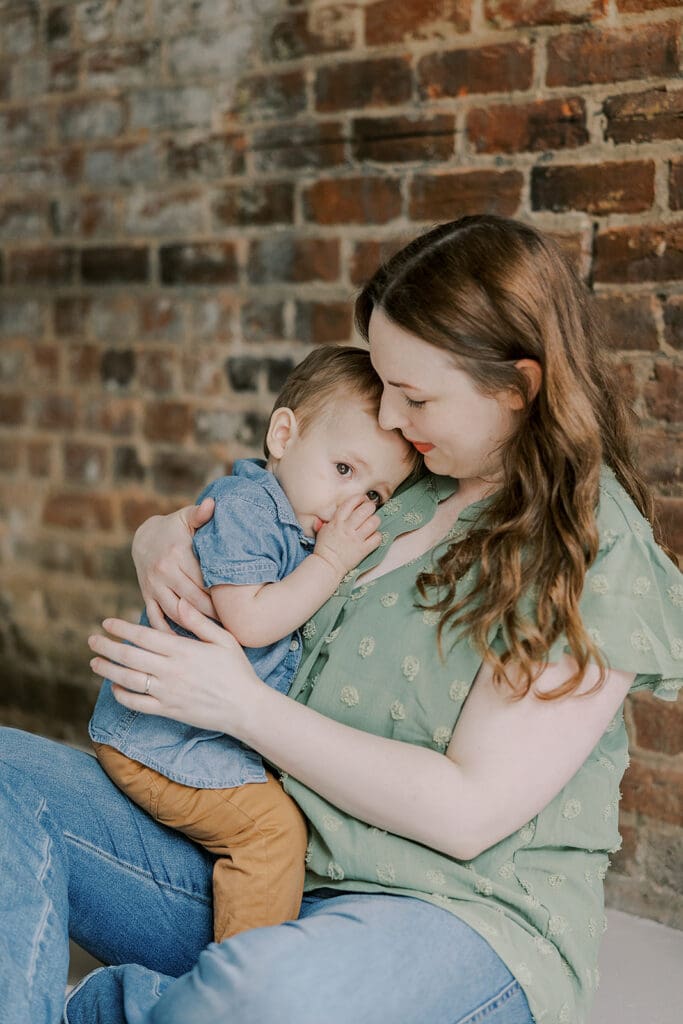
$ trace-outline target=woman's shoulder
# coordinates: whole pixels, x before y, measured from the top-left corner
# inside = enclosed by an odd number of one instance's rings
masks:
[[[639,511],[631,497],[619,481],[611,468],[605,465],[600,473],[599,498],[596,514],[596,521],[600,542],[600,550],[611,547],[617,542],[635,538],[647,544],[651,544],[656,547],[651,525],[644,515]]]

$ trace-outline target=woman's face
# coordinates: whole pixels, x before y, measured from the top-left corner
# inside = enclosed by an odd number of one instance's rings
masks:
[[[514,392],[501,392],[494,396],[483,395],[465,371],[458,368],[447,352],[427,343],[396,325],[379,309],[374,309],[370,320],[369,337],[371,360],[384,385],[378,423],[385,429],[397,428],[423,454],[427,468],[434,473],[462,480],[483,480],[495,483],[500,479],[500,446],[512,432],[519,401]]]

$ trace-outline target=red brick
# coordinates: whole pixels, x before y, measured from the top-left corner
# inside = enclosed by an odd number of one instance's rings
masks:
[[[350,265],[350,279],[355,286],[365,283],[383,263],[398,251],[410,239],[394,238],[378,240],[365,240],[355,242]]]
[[[7,426],[11,426],[18,425],[24,422],[26,401],[24,395],[15,395],[3,393],[0,396],[0,425]]]
[[[352,329],[352,308],[350,302],[301,301],[296,303],[296,324],[295,329],[296,337],[304,342],[325,344],[329,343],[349,340]]]
[[[449,221],[466,214],[493,213],[510,216],[516,212],[520,204],[523,178],[519,171],[498,172],[491,170],[478,170],[468,172],[427,176],[416,176],[411,185],[410,198],[410,216],[412,220]]]
[[[380,59],[348,62],[324,66],[317,71],[315,83],[316,109],[320,111],[343,111],[371,106],[387,106],[403,103],[412,98],[413,83],[409,59],[401,57],[389,57]]]
[[[664,312],[665,337],[667,344],[677,348],[683,348],[683,296],[671,296],[665,301]]]
[[[589,165],[573,165],[538,167],[532,168],[531,187],[532,209],[559,212],[570,210],[581,210],[600,215],[619,212],[629,213],[640,212],[650,208],[654,200],[654,161],[633,162],[624,163],[608,163]]]
[[[307,220],[326,225],[350,223],[365,224],[382,224],[400,216],[402,205],[400,184],[397,180],[384,177],[364,177],[360,178],[320,180],[302,192],[302,200],[304,215]]]
[[[52,393],[36,395],[32,403],[35,420],[38,426],[45,429],[64,430],[72,429],[77,421],[77,408],[75,399],[72,395]]]
[[[589,140],[586,124],[585,102],[580,97],[563,99],[538,100],[531,103],[516,105],[506,104],[473,109],[467,117],[467,136],[476,151],[486,153],[555,150],[565,148],[575,148],[586,144]]]
[[[86,249],[81,252],[81,273],[83,281],[92,284],[129,283],[145,283],[149,276],[149,252],[147,248],[138,246],[113,246]]]
[[[54,346],[48,345],[38,345],[33,348],[33,356],[34,376],[35,382],[40,385],[49,384],[55,384],[58,382],[60,370],[60,350]]]
[[[108,44],[104,47],[86,52],[84,82],[85,88],[89,90],[100,90],[142,85],[159,76],[160,45],[158,41],[151,42],[137,42],[120,45]]]
[[[657,516],[664,542],[679,556],[679,564],[683,565],[683,499],[659,497],[655,501]]]
[[[211,475],[216,475],[216,462],[200,451],[167,451],[169,452],[156,452],[152,466],[153,483],[155,490],[163,494],[170,494],[192,501]]]
[[[228,187],[221,191],[212,202],[212,213],[217,230],[231,225],[251,226],[293,222],[294,186],[289,183],[259,183],[251,186]]]
[[[69,284],[73,282],[77,263],[77,254],[74,248],[55,248],[16,250],[10,254],[9,283],[23,285],[45,285],[53,287],[62,284]]]
[[[107,449],[101,446],[71,442],[67,442],[63,448],[63,458],[64,478],[66,482],[94,486],[101,483],[105,477],[107,470]]]
[[[411,0],[407,3],[394,0],[379,0],[365,7],[365,39],[368,46],[427,40],[451,40],[456,33],[469,31],[471,15],[471,0]]]
[[[255,169],[261,171],[297,170],[303,168],[318,169],[341,165],[345,162],[345,144],[343,126],[336,122],[327,121],[323,122],[297,123],[276,125],[259,132],[255,132],[251,147]]]
[[[654,296],[631,296],[622,294],[597,296],[598,306],[606,324],[607,329],[605,340],[610,347],[619,350],[642,350],[653,351],[658,348],[658,337],[655,317],[656,303]]]
[[[249,267],[249,278],[252,283],[260,284],[282,282],[300,283],[314,281],[337,281],[340,270],[339,243],[337,239],[299,238],[288,235],[274,235],[268,238],[253,241],[250,246]]]
[[[170,177],[182,180],[193,179],[203,182],[216,178],[242,174],[244,170],[244,160],[245,140],[242,134],[227,133],[183,144],[171,138],[168,143],[166,163]]]
[[[438,52],[424,57],[418,62],[417,72],[421,98],[429,100],[452,96],[464,96],[477,93],[508,92],[530,88],[533,74],[533,49],[522,42],[476,48]]]
[[[669,92],[667,87],[663,86],[640,93],[613,96],[604,100],[603,109],[607,122],[605,137],[615,143],[644,142],[660,139],[678,139],[683,135],[683,90]]]
[[[29,473],[32,477],[41,478],[49,477],[52,464],[52,447],[47,440],[31,441],[27,445],[27,457]]]
[[[76,530],[111,530],[114,523],[112,503],[110,498],[99,494],[77,494],[63,492],[54,494],[47,498],[43,510],[42,522],[46,525]]]
[[[667,433],[661,428],[657,430],[641,430],[637,436],[637,463],[649,484],[669,488],[683,481],[683,469],[678,453],[678,438]]]
[[[115,436],[124,436],[129,435],[137,429],[137,403],[130,399],[98,395],[98,397],[90,401],[85,414],[85,425],[87,429],[97,432]]]
[[[78,89],[80,62],[80,56],[78,52],[58,54],[49,61],[49,82],[48,89],[49,93],[62,92],[67,92]]]
[[[152,295],[141,300],[139,312],[140,316],[139,328],[141,337],[146,339],[179,340],[184,336],[184,324],[181,306],[165,295]]]
[[[595,245],[594,273],[596,281],[637,283],[644,281],[661,281],[683,277],[683,224],[618,228],[598,233]]]
[[[673,756],[683,752],[683,703],[677,702],[664,704],[651,694],[639,693],[631,697],[631,712],[635,726],[637,747]]]
[[[81,335],[85,333],[87,319],[91,304],[89,299],[81,296],[68,296],[55,299],[54,305],[54,324],[56,334],[60,337],[72,337]]]
[[[673,21],[652,26],[633,26],[621,31],[588,30],[576,33],[569,33],[550,38],[547,45],[548,63],[546,82],[548,86],[575,86],[583,84],[610,83],[652,77],[677,76],[679,60],[678,24]]]
[[[683,160],[671,160],[669,167],[669,205],[672,210],[679,210],[683,209]]]
[[[260,341],[278,339],[284,337],[284,307],[282,302],[268,303],[258,299],[256,301],[245,304],[241,311],[241,326],[243,338],[248,341]]]
[[[649,380],[644,387],[644,394],[646,406],[652,417],[671,423],[679,422],[683,416],[683,366],[678,366],[671,362],[663,360],[659,360],[653,365],[654,379]]]
[[[241,81],[237,91],[234,112],[246,120],[259,120],[291,118],[303,111],[307,104],[305,73],[298,70],[277,75],[272,73],[247,77]]]
[[[45,27],[45,35],[48,46],[53,47],[59,46],[67,44],[71,30],[72,17],[73,11],[69,7],[63,6],[53,8],[47,12]]]
[[[171,392],[175,391],[177,385],[176,378],[177,353],[173,352],[155,350],[157,351],[143,352],[139,357],[140,368],[139,377],[142,387],[157,393]]]
[[[399,163],[411,161],[424,162],[449,159],[453,155],[455,134],[455,120],[452,114],[439,114],[429,117],[401,116],[357,119],[352,122],[352,153],[356,160],[386,163]]]
[[[4,437],[0,446],[0,472],[4,475],[14,475],[19,469],[22,463],[23,449],[23,444],[17,440]]]
[[[192,425],[192,409],[187,403],[174,401],[146,403],[143,430],[146,439],[157,441],[182,442],[188,438]]]
[[[160,498],[125,498],[122,502],[121,510],[124,528],[132,533],[147,519],[155,515],[163,515],[174,510],[168,503],[164,503]]]
[[[265,61],[283,61],[296,59],[307,56],[351,49],[355,43],[354,18],[354,10],[352,5],[341,5],[279,15],[266,31],[263,47]]]
[[[619,11],[625,13],[641,13],[652,10],[656,10],[665,7],[678,6],[678,0],[617,0],[617,6]]]
[[[656,768],[634,758],[624,777],[622,809],[628,811],[636,811],[648,817],[676,825],[683,825],[683,772],[667,766]]]
[[[485,0],[484,13],[487,20],[498,28],[516,28],[524,26],[547,25],[555,25],[563,23],[571,23],[592,22],[605,15],[606,0],[574,0],[570,3],[557,3],[557,0],[507,0]]]
[[[234,283],[237,279],[238,270],[235,249],[232,243],[187,243],[162,246],[159,253],[161,277],[162,283],[173,285],[221,284]]]
[[[99,346],[85,344],[69,346],[67,357],[67,373],[69,381],[74,384],[92,383],[100,380],[100,371],[102,352]]]

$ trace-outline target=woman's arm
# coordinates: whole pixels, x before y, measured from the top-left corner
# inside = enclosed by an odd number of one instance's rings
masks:
[[[445,756],[417,746],[369,734],[335,722],[265,686],[252,671],[234,638],[181,602],[179,622],[208,643],[173,637],[117,620],[105,621],[107,631],[138,646],[124,646],[102,636],[91,638],[91,648],[112,661],[94,658],[93,669],[129,689],[116,688],[116,698],[130,709],[167,716],[205,728],[221,729],[254,747],[268,759],[343,810],[357,818],[460,859],[469,860],[528,821],[554,797],[582,765],[625,698],[633,677],[626,673],[610,671],[602,688],[595,693],[543,702],[531,694],[514,703],[493,685],[488,669],[480,671]],[[553,689],[574,670],[567,657],[545,670],[537,685]],[[590,669],[581,689],[589,690],[598,673]],[[146,674],[153,676],[150,696],[144,696]]]
[[[204,589],[199,563],[193,551],[192,538],[196,531],[211,519],[214,509],[214,499],[207,498],[198,506],[188,506],[166,516],[153,516],[141,524],[133,538],[132,555],[149,621],[155,628],[167,632],[172,632],[164,617],[164,612],[173,622],[177,620],[179,598],[183,598],[205,615],[214,616],[215,612],[211,599]]]

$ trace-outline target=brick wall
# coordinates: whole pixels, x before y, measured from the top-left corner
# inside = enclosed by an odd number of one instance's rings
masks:
[[[236,457],[256,453],[269,406],[286,372],[314,344],[351,338],[350,296],[380,258],[423,227],[468,212],[487,210],[526,218],[559,238],[597,294],[609,323],[620,369],[614,385],[628,390],[643,424],[640,461],[656,491],[672,545],[683,551],[683,481],[674,443],[680,413],[683,288],[681,13],[679,0],[400,0],[328,3],[269,0],[5,0],[0,3],[0,519],[2,720],[81,740],[95,691],[83,638],[106,613],[136,614],[139,601],[128,554],[131,532],[145,516],[183,504]],[[618,904],[682,925],[681,876],[683,721],[682,712],[640,697],[627,709],[635,756],[623,790],[624,847],[608,890]]]

